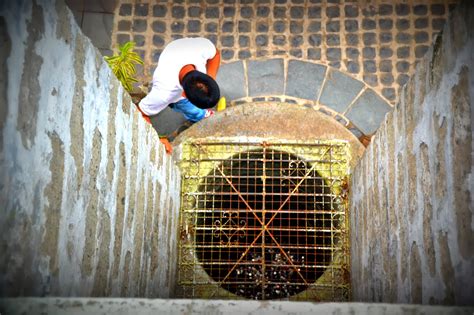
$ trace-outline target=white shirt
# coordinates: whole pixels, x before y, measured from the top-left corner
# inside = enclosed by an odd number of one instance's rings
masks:
[[[184,98],[182,95],[183,89],[179,81],[179,71],[186,65],[190,64],[194,65],[197,71],[207,73],[206,66],[207,61],[215,56],[216,52],[216,48],[212,42],[205,38],[183,38],[171,42],[165,48],[159,57],[158,64],[154,72],[152,89],[148,95],[140,101],[139,106],[143,113],[150,116],[157,114],[170,104],[178,101]]]

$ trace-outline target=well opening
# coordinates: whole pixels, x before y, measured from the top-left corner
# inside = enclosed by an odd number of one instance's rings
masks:
[[[268,143],[264,141],[252,143],[226,142],[198,142],[185,143],[183,154],[183,197],[181,217],[182,235],[180,246],[180,260],[178,274],[178,296],[187,297],[316,300],[348,300],[350,290],[347,275],[349,259],[348,255],[346,215],[347,210],[344,190],[348,166],[347,144],[343,141],[302,143],[288,142]]]

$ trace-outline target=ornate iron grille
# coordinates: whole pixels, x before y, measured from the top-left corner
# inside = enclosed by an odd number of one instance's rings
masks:
[[[347,301],[350,294],[348,266],[347,196],[348,146],[344,141],[305,143],[269,143],[264,141],[252,143],[224,142],[194,142],[184,145],[182,164],[182,198],[180,251],[178,274],[178,297],[218,298],[282,299],[328,301]]]

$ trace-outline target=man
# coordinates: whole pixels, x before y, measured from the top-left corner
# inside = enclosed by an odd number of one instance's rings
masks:
[[[143,114],[149,116],[156,115],[169,105],[175,111],[182,113],[184,117],[192,122],[196,122],[213,115],[213,111],[208,109],[215,106],[219,100],[220,96],[219,88],[215,80],[220,61],[220,56],[219,52],[210,40],[203,38],[183,38],[171,42],[165,48],[161,54],[156,68],[153,75],[153,84],[150,93],[140,101],[139,108]]]

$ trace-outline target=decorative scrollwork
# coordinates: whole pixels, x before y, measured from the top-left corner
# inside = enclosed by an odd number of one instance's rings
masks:
[[[222,219],[215,219],[213,223],[213,237],[217,239],[222,244],[228,245],[234,243],[238,243],[239,239],[245,238],[245,229],[247,226],[247,221],[239,218],[238,212],[222,212]]]

